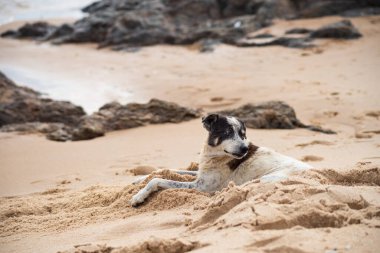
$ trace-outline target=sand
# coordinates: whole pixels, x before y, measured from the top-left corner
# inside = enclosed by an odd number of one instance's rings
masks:
[[[235,251],[258,250],[265,252],[281,252],[285,246],[292,252],[320,252],[330,247],[339,248],[349,247],[355,252],[374,252],[379,245],[377,241],[370,241],[363,245],[360,238],[319,244],[317,248],[311,246],[309,241],[297,241],[291,237],[303,230],[307,232],[313,229],[316,234],[340,233],[342,228],[364,230],[369,238],[380,236],[380,191],[380,167],[358,166],[344,173],[333,169],[321,169],[304,172],[278,183],[249,182],[242,186],[236,186],[232,183],[225,189],[211,196],[194,190],[170,189],[156,193],[148,199],[146,203],[138,208],[131,207],[128,201],[150,178],[138,185],[131,185],[124,187],[93,186],[81,191],[52,190],[20,197],[10,197],[0,203],[0,220],[3,225],[0,231],[3,240],[16,235],[42,233],[50,235],[57,233],[61,234],[94,224],[99,227],[110,221],[120,220],[120,224],[130,222],[130,216],[149,215],[151,219],[160,219],[159,211],[172,210],[183,219],[173,222],[161,222],[160,226],[164,231],[166,226],[177,227],[182,233],[171,240],[191,240],[206,251],[213,251],[212,245],[220,247],[217,242],[204,234],[220,235],[219,241],[227,231],[238,237],[241,232],[251,233],[256,239],[245,241],[241,244],[233,240],[228,244],[228,248]],[[190,181],[194,179],[190,176],[180,176],[168,170],[153,173],[157,176],[169,179],[183,181]],[[109,252],[132,252],[138,248],[144,248],[151,239],[137,245],[113,249]],[[196,247],[170,246],[173,252],[185,252]],[[123,237],[133,236],[135,227],[131,226],[131,231],[125,230]],[[95,248],[95,252],[102,252],[104,245],[90,244]],[[165,240],[157,239],[161,245],[167,245]],[[258,239],[263,235],[271,239]],[[243,231],[233,231],[240,227]],[[151,252],[170,252],[165,250]],[[138,229],[144,229],[135,223]],[[157,238],[162,233],[153,235]],[[80,252],[80,247],[73,252]]]
[[[230,184],[228,188],[211,195],[191,190],[167,190],[156,193],[137,209],[129,205],[130,197],[145,184],[130,185],[138,176],[153,171],[156,175],[168,178],[175,176],[181,180],[193,180],[188,176],[177,176],[166,169],[183,169],[198,161],[199,150],[207,135],[199,120],[175,124],[156,125],[109,133],[104,137],[89,141],[61,143],[49,141],[38,135],[20,135],[13,133],[0,133],[0,252],[137,252],[256,252],[378,252],[380,248],[380,152],[380,109],[379,99],[380,34],[380,17],[364,17],[351,20],[364,35],[362,39],[342,42],[329,40],[320,41],[317,49],[302,50],[277,47],[244,49],[221,45],[211,54],[200,54],[191,47],[156,46],[142,49],[139,53],[123,53],[106,50],[95,50],[93,45],[74,45],[52,46],[48,44],[4,39],[0,39],[0,68],[23,77],[27,76],[46,82],[62,79],[61,85],[68,83],[80,87],[84,95],[73,102],[85,105],[88,111],[115,97],[106,92],[100,97],[89,95],[92,90],[110,83],[117,91],[129,92],[124,101],[146,102],[149,98],[154,97],[209,111],[236,107],[247,102],[259,102],[277,99],[285,101],[295,108],[298,116],[305,123],[318,124],[337,131],[338,135],[326,135],[301,129],[289,130],[248,130],[247,135],[256,145],[270,147],[295,158],[307,160],[315,169],[276,183],[249,182],[241,186]],[[289,21],[277,21],[276,25],[264,30],[273,33],[280,33],[289,28],[300,27],[313,28],[339,20],[338,16],[317,19]]]

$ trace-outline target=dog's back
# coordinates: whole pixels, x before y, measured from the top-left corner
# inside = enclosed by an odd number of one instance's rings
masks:
[[[287,177],[292,173],[298,171],[312,168],[310,165],[303,162],[295,159],[291,157],[281,154],[271,149],[264,147],[258,147],[253,155],[247,159],[247,160],[240,164],[238,168],[234,171],[233,180],[236,184],[241,184],[246,182],[250,180],[259,178],[263,181],[272,181],[279,180],[283,179]]]

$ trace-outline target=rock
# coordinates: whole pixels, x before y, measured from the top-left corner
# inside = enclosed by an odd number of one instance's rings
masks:
[[[75,128],[72,132],[72,140],[75,141],[83,140],[87,140],[102,136],[105,134],[106,130],[105,128],[102,120],[96,120],[96,118],[91,118],[90,116],[87,116],[83,117],[78,127]]]
[[[312,40],[308,37],[299,38],[285,37],[274,37],[268,40],[256,39],[245,39],[241,40],[236,43],[236,46],[243,47],[255,47],[274,46],[282,46],[292,48],[309,48],[314,46],[311,42]]]
[[[41,98],[39,93],[28,88],[24,87],[20,87],[15,84],[0,72],[0,131],[10,132],[15,131],[29,133],[39,133],[46,134],[48,139],[58,141],[77,140],[87,140],[102,136],[107,132],[116,130],[132,128],[149,124],[158,124],[170,122],[177,123],[200,117],[200,111],[180,106],[174,103],[153,99],[146,104],[132,103],[122,105],[116,102],[106,104],[97,111],[91,115],[86,115],[82,108],[74,105],[68,102],[56,101],[49,99]]]
[[[97,111],[91,115],[85,115],[83,109],[68,102],[55,101],[41,98],[39,93],[25,87],[19,87],[0,72],[0,130],[5,132],[16,131],[28,133],[41,133],[46,135],[48,139],[58,141],[77,140],[87,140],[102,136],[107,132],[116,130],[132,128],[150,124],[175,123],[186,121],[200,117],[200,111],[180,106],[174,103],[152,98],[147,104],[131,103],[125,105],[115,102],[106,104]],[[318,127],[305,125],[297,119],[294,109],[285,103],[277,100],[256,105],[248,104],[233,110],[226,110],[218,113],[239,117],[251,128],[264,128],[271,129],[275,128],[288,129],[299,127],[326,133],[335,133],[330,130],[325,130]]]
[[[284,33],[287,34],[307,34],[312,32],[314,30],[303,28],[295,28],[288,30]]]
[[[57,30],[57,27],[49,24],[45,22],[37,22],[32,24],[28,23],[27,23],[21,27],[16,31],[12,31],[12,30],[4,32],[1,36],[4,37],[22,38],[41,39],[47,36],[51,33]]]
[[[250,128],[267,129],[277,128],[282,129],[291,129],[295,128],[299,125],[299,121],[296,116],[294,109],[285,103],[280,101],[271,101],[267,102],[255,105],[256,104],[247,104],[235,109],[222,111],[218,113],[237,117],[245,122],[246,126]]]
[[[354,11],[359,9],[368,8],[375,8],[380,6],[380,2],[375,0],[365,0],[361,1],[355,0],[345,0],[341,1],[329,0],[322,0],[318,1],[312,0],[296,0],[292,2],[294,3],[294,7],[298,10],[296,13],[295,18],[313,18],[332,15],[341,15],[348,11]]]
[[[57,27],[48,33],[43,37],[43,40],[50,40],[68,35],[73,32],[73,28],[72,26],[67,24],[60,25],[62,26]]]
[[[147,104],[131,103],[125,105],[115,102],[105,104],[97,112],[86,116],[82,108],[67,102],[56,101],[41,98],[39,93],[25,87],[19,87],[0,72],[0,131],[6,132],[15,131],[27,133],[44,133],[48,139],[56,141],[64,141],[71,140],[75,141],[91,139],[102,136],[107,132],[116,130],[133,128],[150,124],[175,123],[186,121],[200,117],[200,111],[180,106],[174,103],[152,98]],[[297,119],[293,108],[283,102],[273,101],[257,105],[249,104],[233,110],[227,110],[219,113],[240,117],[251,128],[280,128],[289,129],[300,127],[327,133],[335,133],[318,127],[304,125]]]
[[[326,38],[345,39],[356,39],[361,37],[362,36],[359,32],[352,24],[349,20],[343,20],[338,22],[324,26],[312,32],[311,31],[310,37],[313,38]]]
[[[316,46],[312,43],[313,39],[320,38],[350,39],[358,38],[362,36],[349,20],[342,20],[342,21],[327,25],[320,28],[316,30],[307,29],[303,28],[297,28],[286,31],[284,36],[280,37],[268,36],[265,34],[244,38],[235,42],[235,45],[241,47],[253,47],[276,46],[282,46],[292,48],[308,48]],[[302,37],[292,37],[286,36],[292,34],[307,34]]]
[[[279,101],[270,101],[259,104],[247,104],[235,109],[230,110],[226,110],[218,112],[225,115],[229,115],[237,117],[243,121],[248,128],[263,129],[286,129],[303,128],[307,128],[311,130],[325,133],[330,134],[336,133],[330,130],[325,130],[321,128],[314,126],[309,126],[302,123],[300,121],[296,116],[294,109],[287,104],[283,102]]]
[[[236,45],[242,47],[251,47],[276,46],[283,46],[291,48],[308,48],[316,46],[312,43],[313,39],[320,38],[350,39],[358,38],[362,36],[356,28],[352,24],[349,20],[343,20],[338,22],[321,27],[315,30],[308,29],[304,28],[296,28],[286,31],[284,36],[281,37],[267,36],[264,34],[260,36],[250,37],[245,38],[240,40],[236,42]],[[287,37],[291,34],[307,34],[302,37]]]
[[[180,106],[174,103],[164,101],[156,99],[152,99],[146,104],[130,103],[124,106],[116,102],[107,104],[100,108],[99,111],[89,117],[101,119],[104,123],[106,130],[116,130],[136,127],[148,124],[173,123],[177,123],[200,117],[200,111],[191,109]]]
[[[200,0],[196,1],[180,0],[142,0],[138,1],[126,0],[113,1],[109,0],[101,0],[82,9],[89,15],[71,24],[66,24],[57,27],[41,22],[26,25],[15,31],[7,31],[1,35],[5,37],[42,39],[51,40],[54,44],[91,42],[98,43],[99,47],[108,47],[118,50],[128,50],[155,44],[192,44],[201,40],[209,40],[221,42],[233,45],[240,45],[239,41],[251,33],[263,27],[269,26],[274,18],[307,18],[334,15],[368,9],[373,11],[365,13],[376,13],[376,8],[380,7],[380,1],[362,1],[352,0],[338,1],[326,0],[322,1],[304,0]],[[286,38],[285,43],[293,47],[300,47],[300,41],[290,41]],[[279,39],[276,43],[266,45],[283,45],[285,39]],[[200,47],[206,51],[211,51],[210,46]],[[247,46],[256,44],[244,44]]]
[[[103,106],[96,112],[91,115],[83,117],[76,128],[72,131],[72,140],[86,140],[95,138],[104,135],[106,132],[137,127],[150,124],[173,123],[178,123],[200,117],[200,111],[194,110],[180,106],[174,103],[164,101],[156,99],[152,99],[147,104],[131,103],[124,105],[116,102],[108,103]]]
[[[202,54],[203,53],[213,52],[215,48],[215,45],[219,44],[219,42],[218,40],[210,39],[203,39],[198,42],[199,44],[199,50]]]
[[[251,39],[259,39],[270,38],[274,38],[275,36],[271,34],[267,33],[261,33],[263,34],[258,34],[252,37],[247,36],[249,37],[246,38]]]
[[[270,44],[272,45],[276,45],[283,46],[291,48],[309,48],[314,47],[314,44],[312,44],[310,39],[306,37],[307,38],[297,38],[285,37],[281,37],[276,39]]]
[[[1,128],[1,131],[6,132],[10,132],[17,131],[27,133],[39,133],[46,134],[51,133],[64,128],[65,126],[64,124],[60,123],[51,123],[31,122],[27,122],[29,123],[10,124],[6,125]]]
[[[51,132],[46,135],[47,139],[55,141],[58,141],[63,142],[68,141],[73,139],[72,130],[69,128],[63,127],[65,128],[60,128],[55,131]]]
[[[344,12],[340,14],[345,17],[358,17],[365,16],[380,15],[380,8],[378,7],[368,7],[366,8],[362,8],[350,10],[344,11]]]
[[[29,123],[9,124],[4,126],[0,128],[0,131],[5,132],[20,132],[26,134],[37,134],[37,133],[46,135],[48,139],[56,141],[66,141],[72,139],[71,128],[62,123],[51,123],[31,122],[27,122]]]
[[[63,123],[69,125],[76,125],[81,117],[86,114],[81,107],[71,104],[73,103],[62,101],[55,101],[50,99],[42,98],[39,93],[27,88],[18,86],[8,79],[5,75],[0,72],[0,127],[7,124],[31,122],[46,122]]]

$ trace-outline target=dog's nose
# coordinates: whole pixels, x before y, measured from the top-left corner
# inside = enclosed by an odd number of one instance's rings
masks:
[[[247,153],[248,149],[248,147],[247,146],[244,146],[240,147],[240,153],[243,154]]]

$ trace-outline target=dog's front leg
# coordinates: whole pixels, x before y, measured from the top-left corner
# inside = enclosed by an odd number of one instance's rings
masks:
[[[194,171],[182,170],[174,170],[174,172],[180,175],[189,175],[196,176],[198,175],[198,171]]]
[[[181,182],[170,180],[163,179],[159,178],[154,178],[142,189],[136,194],[132,197],[131,202],[130,202],[132,206],[136,206],[144,201],[151,193],[157,191],[159,187],[160,188],[166,189],[171,188],[176,188],[191,189],[196,187],[196,182]]]
[[[145,176],[141,176],[132,182],[133,185],[138,184],[142,182],[151,175],[143,175]]]
[[[198,171],[194,171],[180,170],[174,170],[172,171],[180,175],[189,175],[196,176],[198,175]],[[142,176],[133,181],[132,184],[138,184],[142,182],[151,175],[145,175],[143,176]]]

